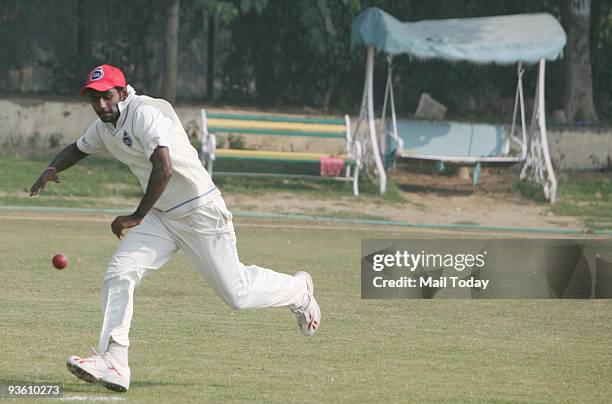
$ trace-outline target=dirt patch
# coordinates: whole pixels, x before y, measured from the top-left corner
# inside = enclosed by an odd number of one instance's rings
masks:
[[[291,214],[348,218],[402,221],[414,224],[452,225],[457,224],[510,227],[585,229],[584,223],[577,217],[555,215],[548,203],[540,203],[521,197],[516,187],[518,175],[518,166],[500,168],[484,167],[477,187],[473,187],[470,179],[456,174],[461,171],[451,166],[448,174],[438,174],[431,163],[399,164],[389,175],[397,186],[401,197],[397,202],[371,195],[366,195],[354,198],[349,191],[342,195],[311,192],[296,192],[289,190],[275,189],[270,192],[259,192],[255,193],[224,191],[224,196],[230,209],[234,211]],[[139,197],[109,196],[103,198],[47,195],[46,204],[53,204],[49,199],[60,198],[63,206],[113,208],[124,208],[129,211],[139,204]],[[0,197],[9,200],[27,198],[27,191],[19,192],[0,192]]]
[[[263,212],[396,220],[417,224],[467,224],[493,226],[560,228],[583,229],[584,225],[581,220],[575,217],[554,215],[548,204],[531,201],[521,197],[515,186],[518,175],[518,167],[494,168],[483,168],[480,181],[476,187],[472,186],[471,180],[459,177],[451,167],[451,174],[445,175],[437,174],[433,166],[424,164],[408,165],[403,164],[391,171],[390,176],[398,186],[403,202],[388,202],[382,199],[370,197],[355,198],[350,195],[332,199],[309,195],[281,192],[256,196],[231,193],[223,194],[232,210]]]

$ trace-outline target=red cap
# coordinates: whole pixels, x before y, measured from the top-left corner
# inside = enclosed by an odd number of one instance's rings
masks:
[[[88,75],[85,84],[80,91],[80,95],[83,97],[88,89],[104,92],[115,87],[126,87],[125,77],[120,69],[111,65],[105,64],[93,69]]]

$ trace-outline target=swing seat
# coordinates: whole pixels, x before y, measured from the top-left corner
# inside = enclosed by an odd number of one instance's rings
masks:
[[[452,163],[474,165],[473,180],[473,186],[477,184],[480,172],[481,163],[512,164],[525,160],[522,156],[510,156],[509,140],[504,126],[499,125],[446,122],[403,120],[397,120],[397,135],[402,141],[398,142],[395,138],[390,123],[388,130],[388,143],[391,148],[401,145],[401,149],[394,152],[401,158],[428,160],[435,161],[439,170],[443,170],[445,163]]]
[[[519,162],[524,159],[520,156],[510,156],[509,144],[504,126],[498,125],[451,122],[417,121],[409,120],[397,120],[398,136],[402,139],[403,147],[398,153],[400,157],[462,163],[493,162],[508,163]],[[389,127],[389,136],[392,140],[392,133]]]

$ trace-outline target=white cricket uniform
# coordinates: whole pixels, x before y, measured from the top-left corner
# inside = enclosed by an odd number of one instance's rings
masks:
[[[116,127],[97,119],[77,141],[78,150],[90,154],[106,151],[127,165],[138,178],[145,192],[152,167],[150,157],[158,145],[168,147],[173,172],[167,187],[152,209],[137,227],[132,228],[122,240],[108,266],[102,287],[101,304],[104,317],[99,346],[100,352],[106,351],[110,338],[122,345],[129,346],[129,331],[133,310],[133,290],[142,278],[167,263],[179,248],[183,250],[194,267],[229,306],[239,309],[302,305],[307,297],[307,287],[304,280],[253,265],[244,266],[238,258],[232,215],[227,209],[219,191],[202,165],[194,148],[190,145],[187,134],[170,104],[164,100],[139,95],[128,85],[128,98],[119,104],[120,115]]]

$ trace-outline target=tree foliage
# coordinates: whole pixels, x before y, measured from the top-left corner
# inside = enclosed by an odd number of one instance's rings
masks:
[[[493,1],[471,0],[437,0],[433,2],[421,0],[304,0],[293,2],[282,0],[183,0],[180,12],[178,98],[197,97],[204,100],[213,80],[219,92],[215,98],[228,103],[244,102],[277,108],[290,106],[337,110],[347,112],[358,110],[364,77],[365,49],[349,47],[351,23],[360,10],[375,5],[404,21],[427,19],[454,18],[547,11],[560,18],[560,0],[503,0]],[[2,0],[0,4],[0,89],[74,94],[87,71],[97,63],[112,63],[122,66],[130,80],[140,90],[158,96],[162,88],[166,2],[104,0]],[[488,113],[491,119],[506,119],[511,112],[516,76],[515,66],[476,66],[465,63],[417,62],[401,55],[395,61],[397,107],[400,114],[411,115],[422,91],[447,104],[450,116],[479,119]],[[612,75],[608,72],[612,59],[612,3],[607,0],[592,0],[590,39],[594,98],[601,118],[612,119]],[[547,106],[550,111],[562,107],[563,76],[560,62],[549,63],[547,74]],[[381,89],[386,78],[383,57],[376,59],[376,88]],[[525,80],[527,96],[533,96],[535,69],[529,69]],[[38,80],[52,86],[38,88],[27,81]]]
[[[299,2],[288,2],[280,0],[271,0],[258,11],[251,10],[243,13],[230,24],[232,35],[232,47],[224,71],[224,79],[233,97],[256,100],[268,104],[301,103],[325,108],[329,106],[332,95],[342,78],[352,66],[349,46],[351,21],[361,8],[358,0],[310,0]]]
[[[597,110],[601,118],[606,116],[608,121],[612,121],[612,76],[611,72],[612,60],[612,2],[605,0],[592,0],[590,40],[594,98]]]

